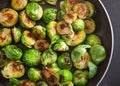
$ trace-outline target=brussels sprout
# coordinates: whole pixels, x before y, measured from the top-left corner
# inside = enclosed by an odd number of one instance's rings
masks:
[[[60,70],[58,73],[60,77],[60,83],[64,83],[72,81],[73,77],[72,73],[68,70]]]
[[[31,0],[29,1],[36,2],[40,2],[44,0]]]
[[[26,47],[31,48],[33,48],[31,47],[35,44],[36,40],[32,33],[30,31],[26,30],[25,30],[22,35],[21,39],[22,45],[23,43]]]
[[[95,45],[96,44],[101,44],[101,40],[99,36],[94,34],[92,34],[88,36],[86,40],[86,44],[90,45],[91,46]]]
[[[72,11],[69,11],[65,13],[63,17],[64,19],[67,23],[71,23],[75,21],[77,18],[77,14]]]
[[[32,31],[33,35],[38,39],[45,39],[46,37],[46,28],[43,27],[39,25],[40,26],[35,26]]]
[[[77,3],[79,4],[75,4],[73,8],[73,10],[76,14],[77,12],[78,17],[81,19],[85,19],[87,17],[88,11],[87,6],[83,3]]]
[[[56,20],[57,15],[56,11],[57,13],[57,9],[53,8],[46,8],[45,10],[44,8],[43,15],[43,21],[46,23],[50,23],[48,22],[52,21]]]
[[[36,20],[40,20],[42,17],[43,13],[43,9],[42,8],[38,3],[34,2],[31,2],[27,5],[26,10],[27,15],[31,18],[29,19]]]
[[[57,20],[59,21],[63,21],[64,20],[63,15],[64,17],[65,11],[63,10],[59,10],[57,13]]]
[[[20,81],[20,86],[36,86],[35,82],[30,81],[30,80],[25,79]]]
[[[88,80],[88,71],[76,70],[75,71],[73,75],[73,82],[75,86],[85,86],[87,84]]]
[[[50,68],[46,68],[42,70],[43,77],[44,77],[47,82],[50,86],[53,86],[57,84],[59,80],[59,75],[54,71]]]
[[[28,71],[28,77],[30,80],[35,82],[42,79],[41,70],[40,70],[37,68],[30,68]]]
[[[27,4],[28,0],[12,0],[11,3],[12,8],[16,10],[21,10],[25,8]]]
[[[20,84],[20,80],[19,80],[15,78],[9,78],[9,81],[12,86],[19,86]]]
[[[85,24],[84,20],[80,19],[78,19],[72,23],[72,28],[73,26],[74,31],[79,31],[84,30],[85,26]]]
[[[57,59],[57,56],[56,51],[55,53],[52,49],[48,49],[44,51],[41,58],[41,63],[45,66],[49,64],[55,63]]]
[[[85,30],[86,34],[90,34],[94,32],[96,27],[95,21],[92,19],[86,19],[85,22]]]
[[[8,45],[12,42],[11,29],[4,28],[0,30],[0,47],[2,47]]]
[[[19,78],[23,76],[25,72],[25,69],[23,64],[21,63],[23,62],[17,61],[11,61],[2,69],[4,70],[1,70],[3,77],[8,78]]]
[[[57,30],[60,35],[65,36],[68,38],[72,38],[74,36],[74,32],[73,31],[72,26],[64,21],[59,21],[61,22],[58,22],[57,26]]]
[[[58,72],[60,69],[56,63],[52,63],[54,64],[47,65],[47,67],[52,69],[53,71]]]
[[[30,19],[26,13],[24,9],[22,12],[20,12],[19,18],[20,24],[23,28],[30,29],[28,28],[33,28],[36,23],[36,22]]]
[[[95,44],[97,45],[92,46],[90,50],[90,54],[93,62],[97,65],[104,61],[106,57],[106,53],[105,48],[101,45]]]
[[[33,49],[29,49],[27,50],[26,50],[23,56],[22,60],[25,64],[26,65],[30,67],[39,65],[41,57],[41,52],[37,51],[39,50]]]
[[[48,84],[44,81],[40,81],[35,85],[38,86],[48,86]]]
[[[7,57],[8,59],[13,60],[19,60],[22,56],[23,53],[22,50],[15,45],[7,45],[6,47],[2,48],[2,49]]]
[[[22,34],[21,30],[18,28],[14,27],[12,30],[13,40],[14,38],[15,43],[18,43],[20,41]]]
[[[63,53],[58,57],[57,62],[58,66],[62,69],[68,69],[68,70],[72,68],[72,61],[71,61],[69,53]]]
[[[66,41],[67,45],[71,46],[75,46],[82,43],[82,41],[83,43],[86,37],[86,33],[82,30],[82,31],[75,32],[74,37],[70,39],[67,39]]]
[[[11,27],[15,25],[17,23],[18,19],[18,13],[14,10],[10,8],[5,8],[1,11],[0,12],[0,24],[3,26],[7,27]]]
[[[88,65],[89,71],[89,79],[93,78],[96,74],[97,72],[97,67],[93,62],[89,61]]]
[[[56,5],[57,1],[58,0],[45,0],[48,4],[52,5]]]

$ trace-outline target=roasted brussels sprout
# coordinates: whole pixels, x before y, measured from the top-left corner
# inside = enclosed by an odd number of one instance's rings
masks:
[[[30,80],[25,79],[20,81],[20,86],[36,86],[35,82],[30,81]]]
[[[48,86],[48,84],[44,81],[40,81],[35,85],[38,86]]]
[[[48,4],[52,5],[56,5],[57,1],[58,0],[45,0]]]
[[[57,58],[57,56],[56,51],[55,53],[52,49],[48,49],[44,51],[41,58],[41,63],[45,66],[56,62]]]
[[[30,68],[28,71],[28,77],[30,80],[35,82],[42,79],[42,77],[41,70],[40,70],[37,68]]]
[[[57,20],[59,21],[63,21],[64,20],[63,15],[64,17],[65,11],[63,10],[59,10],[57,13]]]
[[[11,0],[11,5],[13,9],[17,10],[21,10],[25,8],[27,4],[28,0]]]
[[[46,68],[42,70],[43,77],[44,77],[47,82],[50,86],[53,86],[57,84],[59,80],[59,75],[54,71],[50,68]]]
[[[68,70],[60,70],[58,73],[60,77],[60,83],[64,83],[72,81],[73,77],[72,73]]]
[[[30,67],[39,65],[41,57],[41,52],[37,51],[39,50],[33,49],[29,49],[27,50],[26,50],[23,56],[22,60],[25,64],[26,65]]]
[[[40,26],[35,26],[32,31],[33,35],[38,39],[45,39],[46,37],[46,28],[43,27],[39,25]]]
[[[36,23],[36,22],[30,19],[24,9],[21,13],[20,11],[19,17],[20,25],[24,28],[28,29],[33,28]]]
[[[21,39],[22,45],[23,43],[26,47],[31,48],[33,48],[31,47],[35,44],[36,40],[32,33],[30,31],[26,30],[25,30],[22,35]]]
[[[10,8],[4,8],[4,10],[3,8],[1,12],[0,10],[0,24],[5,27],[11,27],[15,25],[17,23],[18,19],[18,13],[14,10]]]
[[[90,49],[90,54],[93,62],[97,65],[104,61],[106,57],[106,53],[105,48],[101,45],[95,44],[97,45],[92,46]]]
[[[75,32],[74,37],[70,38],[72,39],[67,39],[66,41],[67,45],[71,46],[75,46],[79,44],[83,43],[86,37],[86,33],[82,30],[82,31]]]
[[[73,26],[74,31],[79,31],[84,30],[85,26],[85,24],[84,20],[80,19],[78,19],[72,23],[72,28]]]
[[[20,41],[22,34],[21,30],[19,28],[15,27],[12,29],[13,40],[14,38],[15,43],[18,43]]]
[[[58,72],[60,69],[56,63],[52,63],[54,64],[47,65],[47,67],[52,69],[53,71]]]
[[[91,46],[95,45],[96,44],[101,44],[101,40],[99,36],[95,34],[92,34],[88,36],[86,40],[86,44],[90,45]]]
[[[43,13],[43,9],[42,8],[38,3],[34,2],[31,2],[27,5],[26,10],[27,15],[31,18],[29,19],[36,20],[40,20],[42,17]]]
[[[4,28],[0,30],[0,47],[2,47],[8,45],[12,42],[11,29]]]
[[[47,40],[37,40],[34,46],[34,48],[40,50],[38,51],[43,51],[47,49],[48,47],[49,49],[49,44]]]
[[[19,78],[23,76],[25,72],[25,69],[23,64],[21,63],[23,62],[17,61],[11,61],[2,69],[4,70],[1,70],[3,77],[8,78]]]
[[[94,32],[96,27],[95,21],[94,20],[89,18],[90,19],[86,19],[85,22],[85,30],[86,34],[90,34]]]
[[[68,69],[68,70],[72,68],[72,63],[69,53],[64,53],[62,54],[58,57],[57,62],[58,66],[62,69]]]
[[[88,80],[88,71],[76,70],[75,71],[73,75],[73,82],[75,86],[85,86],[87,84]]]
[[[53,8],[46,8],[45,10],[44,8],[43,15],[43,21],[46,23],[50,23],[48,22],[52,21],[56,20],[57,14],[57,9]]]
[[[22,50],[15,45],[8,45],[3,48],[2,49],[7,57],[8,59],[13,60],[18,60],[22,57],[23,53]]]
[[[44,0],[31,0],[29,1],[36,2],[40,2]]]

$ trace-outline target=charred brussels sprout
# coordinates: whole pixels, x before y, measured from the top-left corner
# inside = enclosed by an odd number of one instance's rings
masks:
[[[24,9],[21,13],[20,11],[19,18],[20,24],[23,28],[30,29],[28,28],[33,28],[36,23],[36,22],[30,19],[26,13]]]
[[[25,64],[26,65],[30,67],[39,65],[41,57],[41,52],[37,51],[39,50],[33,49],[29,49],[27,50],[26,50],[23,56],[22,60]]]
[[[33,48],[31,47],[35,44],[36,40],[35,38],[31,32],[26,30],[26,31],[23,32],[21,39],[22,45],[23,43],[26,47],[31,48]]]
[[[5,8],[1,11],[0,12],[0,24],[6,27],[11,27],[15,25],[17,23],[18,19],[18,13],[14,10],[10,8]]]
[[[44,81],[40,81],[35,85],[38,86],[48,86],[48,84]]]
[[[43,13],[43,9],[42,8],[38,3],[34,2],[30,2],[27,6],[26,8],[26,12],[29,17],[33,20],[40,20],[42,17]]]
[[[17,61],[10,61],[3,69],[1,72],[2,72],[3,77],[8,78],[19,78],[23,76],[25,72],[25,69],[23,64],[21,63],[23,62]]]
[[[35,82],[30,81],[30,80],[25,79],[20,81],[20,86],[36,86]]]
[[[14,38],[15,43],[18,43],[20,41],[22,34],[21,30],[19,28],[15,27],[12,29],[13,40]]]
[[[40,70],[37,68],[30,68],[28,71],[28,77],[30,80],[35,82],[42,79],[42,77],[41,70]]]
[[[57,9],[53,8],[46,8],[45,10],[44,8],[43,15],[43,21],[46,23],[50,23],[48,22],[52,21],[56,20],[57,14]]]
[[[59,80],[59,75],[54,71],[50,68],[46,68],[42,70],[43,77],[44,77],[47,82],[50,86],[53,86],[57,84]]]
[[[73,75],[73,82],[75,86],[85,86],[87,84],[88,80],[88,71],[76,70]]]
[[[75,32],[76,31],[84,30],[85,26],[85,24],[84,20],[80,19],[78,19],[72,23],[72,26]]]
[[[52,69],[53,71],[58,72],[60,69],[56,63],[52,63],[54,64],[47,65],[47,67]]]
[[[57,1],[58,0],[45,0],[48,4],[52,5],[56,5]]]
[[[33,35],[38,39],[45,39],[46,37],[46,28],[45,28],[41,26],[35,26],[32,31]]]
[[[28,0],[12,0],[11,3],[12,8],[16,10],[21,10],[25,8],[27,4]]]
[[[72,68],[72,63],[69,53],[64,53],[62,54],[58,57],[57,62],[58,66],[62,69],[68,69],[68,70]]]
[[[48,49],[44,51],[42,55],[41,62],[44,66],[48,65],[49,64],[55,63],[57,59],[57,56],[56,51],[55,53],[52,49]]]
[[[2,47],[8,45],[12,42],[11,29],[4,28],[0,30],[0,47]]]
[[[15,45],[7,45],[6,47],[2,48],[2,49],[7,57],[8,58],[11,60],[18,60],[22,57],[23,53],[22,50]]]

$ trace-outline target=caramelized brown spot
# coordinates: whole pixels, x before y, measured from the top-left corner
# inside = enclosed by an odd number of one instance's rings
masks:
[[[66,27],[65,24],[61,24],[60,26],[62,30],[63,29]]]
[[[69,13],[66,14],[71,20],[74,16]]]
[[[16,4],[21,5],[23,4],[23,0],[16,0]]]
[[[35,39],[33,35],[30,33],[29,34],[28,32],[27,37],[34,39]]]
[[[13,63],[13,71],[20,71],[21,72],[22,71],[22,67],[21,63],[17,62],[15,63]]]
[[[47,82],[52,83],[54,83],[56,78],[54,77],[56,76],[51,75],[50,76],[47,80]]]
[[[71,64],[71,60],[70,60],[69,56],[65,56],[65,61],[69,66]]]
[[[7,16],[7,20],[4,21],[9,23],[13,18],[14,18],[12,14],[8,13],[4,15]]]

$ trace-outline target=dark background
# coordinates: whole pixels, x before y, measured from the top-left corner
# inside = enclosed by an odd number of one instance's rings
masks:
[[[114,34],[114,50],[113,57],[112,59],[111,64],[107,73],[102,82],[99,86],[120,86],[120,0],[101,0],[105,6],[108,12],[112,22]]]

